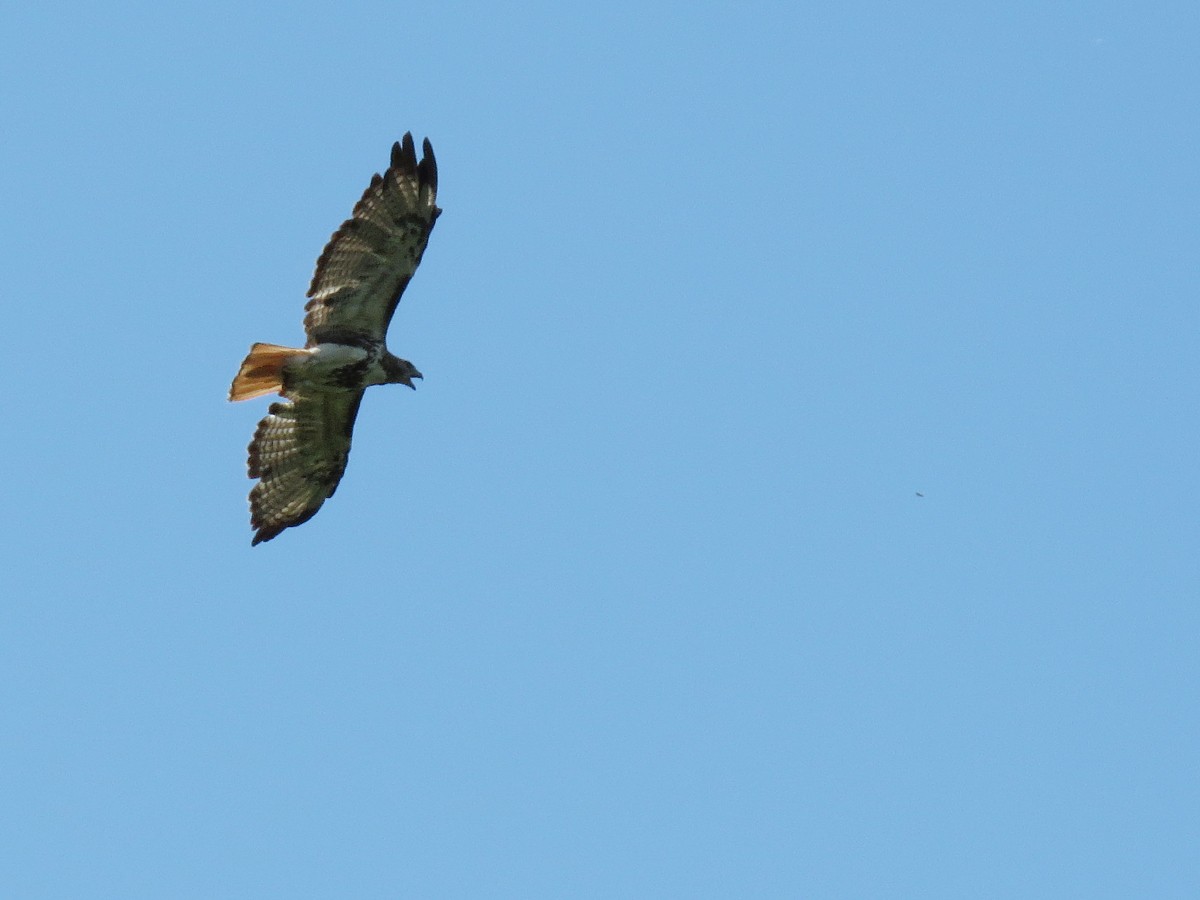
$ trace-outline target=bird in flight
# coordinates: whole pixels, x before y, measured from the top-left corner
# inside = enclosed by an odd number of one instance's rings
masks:
[[[421,260],[440,209],[436,206],[437,164],[428,139],[418,162],[411,132],[393,146],[388,170],[374,176],[349,219],[335,232],[320,255],[308,293],[304,323],[307,340],[303,349],[255,342],[232,382],[228,400],[239,401],[276,393],[286,399],[271,403],[267,416],[260,421],[248,449],[248,477],[258,480],[249,494],[254,545],[271,540],[284,530],[309,520],[334,493],[347,465],[354,422],[366,387],[379,384],[401,384],[414,388],[413,379],[423,377],[413,364],[388,352],[385,341],[389,323],[404,291]]]

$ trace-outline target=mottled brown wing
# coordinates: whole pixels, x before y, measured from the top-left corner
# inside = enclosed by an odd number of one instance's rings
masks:
[[[255,532],[252,545],[270,540],[287,528],[301,524],[311,518],[335,491],[346,468],[354,423],[364,391],[288,393],[289,401],[272,403],[268,415],[260,421],[249,449],[249,477],[260,479],[250,492],[251,522]]]
[[[310,347],[325,341],[339,341],[350,335],[381,341],[404,290],[420,262],[439,211],[436,205],[437,173],[435,158],[429,140],[424,140],[422,160],[418,163],[410,132],[392,148],[391,165],[383,175],[376,174],[347,221],[332,236],[318,260],[309,292],[304,325]]]

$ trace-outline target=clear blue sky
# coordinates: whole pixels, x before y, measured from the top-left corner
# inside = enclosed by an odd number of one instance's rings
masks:
[[[1193,2],[916,2],[652,4],[9,4],[0,15],[0,219],[4,264],[4,536],[0,633],[0,896],[28,898],[1200,897],[1200,579],[1198,575],[1200,8]],[[251,550],[244,449],[267,401],[228,405],[227,385],[251,341],[300,342],[303,296],[317,254],[406,129],[432,139],[440,161],[442,219],[390,331],[390,346],[425,372],[419,390],[372,388],[361,411],[349,471],[336,497],[309,523]]]

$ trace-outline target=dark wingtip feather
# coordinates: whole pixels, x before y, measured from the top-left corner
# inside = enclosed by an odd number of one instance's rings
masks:
[[[393,145],[391,156],[391,168],[397,170],[415,172],[417,168],[417,161],[414,140],[410,131],[403,136],[402,142],[398,142]]]
[[[427,137],[423,142],[423,155],[418,168],[419,178],[422,183],[429,185],[433,193],[436,194],[437,188],[437,167],[436,160],[431,143]]]
[[[257,514],[253,516],[252,527],[256,529],[255,533],[252,539],[251,546],[255,546],[261,543],[271,540],[279,535],[288,526],[285,524],[268,524],[258,521]]]

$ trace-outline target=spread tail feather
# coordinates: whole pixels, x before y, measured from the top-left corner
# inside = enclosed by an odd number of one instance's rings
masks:
[[[286,363],[295,356],[305,354],[305,350],[258,342],[254,344],[235,377],[231,386],[229,396],[230,401],[246,400],[273,393],[281,393],[283,388],[283,370]]]

